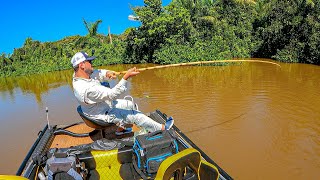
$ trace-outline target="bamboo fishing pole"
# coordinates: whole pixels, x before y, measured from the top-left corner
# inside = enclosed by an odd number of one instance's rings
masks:
[[[216,63],[233,62],[252,62],[267,63],[276,65],[280,67],[281,67],[280,64],[273,62],[269,61],[255,60],[214,60],[210,61],[200,61],[194,62],[182,63],[174,64],[162,65],[150,67],[136,69],[141,72],[142,71],[156,69],[158,69],[170,67],[185,66],[196,65],[209,64]],[[119,72],[115,72],[116,75],[124,74],[128,72],[126,71],[123,71]]]

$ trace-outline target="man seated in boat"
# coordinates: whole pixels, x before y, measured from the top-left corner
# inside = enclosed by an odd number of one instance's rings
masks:
[[[92,62],[95,58],[94,56],[90,57],[84,52],[78,52],[72,57],[71,62],[74,70],[73,81],[73,88],[76,99],[78,100],[85,115],[91,118],[102,120],[107,122],[121,125],[126,124],[134,124],[145,129],[149,132],[153,132],[159,130],[169,129],[173,126],[174,120],[170,118],[164,125],[154,121],[150,118],[139,111],[132,108],[135,105],[126,101],[115,101],[118,96],[124,93],[127,89],[127,80],[132,77],[140,73],[135,67],[128,70],[127,72],[115,87],[111,88],[101,85],[101,82],[116,78],[115,72],[108,70],[94,70],[92,66]],[[130,132],[132,130],[119,127],[117,131],[118,134]]]

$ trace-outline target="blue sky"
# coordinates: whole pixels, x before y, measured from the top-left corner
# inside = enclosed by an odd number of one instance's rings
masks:
[[[83,18],[88,22],[93,22],[101,18],[102,22],[99,26],[98,33],[104,34],[108,34],[108,26],[110,26],[111,32],[113,34],[122,34],[128,27],[139,26],[139,22],[128,21],[128,15],[133,13],[129,6],[139,6],[143,5],[143,0],[94,0],[90,1],[80,0],[75,1],[71,0],[31,0],[27,1],[21,0],[7,0],[1,2],[0,19],[0,53],[12,53],[14,48],[21,48],[26,38],[30,37],[34,40],[38,40],[42,42],[55,41],[59,40],[67,36],[76,35],[86,35],[87,31],[83,23]],[[163,5],[167,5],[172,0],[163,0]]]

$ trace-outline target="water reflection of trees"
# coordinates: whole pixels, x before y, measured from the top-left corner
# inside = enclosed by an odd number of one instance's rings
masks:
[[[214,82],[214,88],[221,87],[226,87],[231,89],[235,87],[240,86],[248,91],[254,87],[257,83],[264,85],[269,86],[268,82],[272,81],[274,86],[280,86],[282,82],[288,81],[288,79],[303,82],[304,85],[308,84],[312,86],[317,86],[319,82],[313,77],[318,77],[319,68],[314,66],[304,65],[283,64],[281,69],[273,65],[258,63],[238,63],[225,66],[221,65],[215,66],[191,66],[175,67],[151,70],[141,72],[141,74],[131,79],[133,88],[131,90],[132,95],[140,97],[146,95],[152,95],[148,94],[155,89],[167,88],[169,90],[172,88],[185,87],[197,89],[206,87],[209,82]],[[2,97],[10,96],[11,99],[15,99],[16,90],[19,89],[25,94],[34,94],[38,102],[41,102],[41,95],[48,92],[51,89],[66,85],[72,87],[72,70],[65,71],[61,71],[27,76],[16,77],[0,78],[0,92]],[[116,71],[122,71],[135,66],[138,68],[154,66],[154,64],[141,64],[137,65],[127,64],[122,65],[115,65],[99,67],[105,69],[110,69]],[[267,71],[272,71],[273,76],[267,75]]]
[[[230,79],[229,77],[237,77],[241,78],[244,70],[247,70],[249,65],[244,63],[239,66],[239,64],[236,64],[224,66],[190,66],[184,67],[170,68],[164,69],[160,71],[155,71],[155,76],[159,78],[163,79],[165,84],[169,84],[173,86],[178,86],[182,84],[188,83],[197,84],[201,84],[205,85],[209,81],[213,81],[222,85],[227,81],[230,86],[230,82],[231,84],[235,84],[238,82],[238,78],[234,78]],[[239,70],[235,71],[235,69],[236,68]],[[250,78],[246,80],[250,80]]]
[[[0,78],[0,92],[6,92],[10,94],[12,100],[14,97],[15,90],[16,88],[20,89],[24,94],[34,94],[38,103],[41,103],[41,96],[43,93],[47,93],[50,89],[55,88],[57,88],[64,85],[69,85],[71,88],[72,80],[72,73],[74,73],[70,70],[65,71],[51,72],[49,73],[39,74],[27,76],[13,77],[4,78]]]
[[[193,111],[194,106],[205,108],[214,111],[232,114],[235,112],[241,112],[244,108],[249,107],[253,97],[259,96],[262,93],[256,90],[258,86],[265,86],[267,89],[271,82],[279,83],[276,80],[277,76],[270,76],[270,74],[278,73],[278,67],[273,65],[258,63],[237,63],[224,66],[192,66],[174,67],[162,69],[157,69],[143,72],[142,76],[138,76],[132,79],[132,84],[131,95],[141,97],[147,96],[153,100],[157,107],[166,107],[166,103],[175,103],[178,108],[185,108],[184,111]],[[233,111],[239,107],[240,111]],[[240,106],[238,105],[246,103],[247,105]],[[228,107],[226,107],[226,102],[229,102]],[[237,116],[238,114],[233,115]]]
[[[16,90],[21,90],[25,94],[32,94],[36,97],[37,103],[41,103],[41,94],[46,93],[51,89],[58,88],[62,86],[67,85],[72,89],[72,78],[73,70],[67,70],[65,71],[59,71],[47,73],[24,76],[14,77],[0,78],[0,95],[4,98],[9,94],[11,100],[15,100],[15,96]],[[123,71],[136,65],[129,64],[125,64],[123,65],[114,65],[99,67],[101,69],[108,69],[116,71]],[[137,65],[137,68],[150,66],[150,64],[145,64],[143,65]]]

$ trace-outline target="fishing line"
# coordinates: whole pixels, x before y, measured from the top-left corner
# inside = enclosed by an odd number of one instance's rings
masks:
[[[219,126],[224,124],[235,120],[243,116],[244,115],[246,114],[244,113],[240,115],[229,120],[219,123],[208,126],[193,130],[187,131],[185,131],[185,133],[189,133],[201,131],[205,129],[209,129],[214,127]]]

